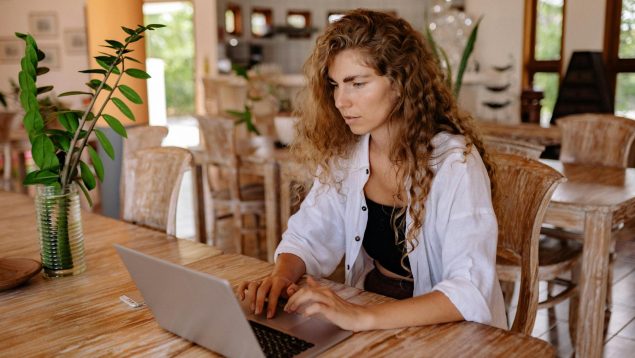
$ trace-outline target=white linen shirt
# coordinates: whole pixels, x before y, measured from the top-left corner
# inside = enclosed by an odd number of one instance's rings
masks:
[[[507,329],[503,299],[495,268],[497,237],[497,222],[491,201],[490,182],[486,169],[477,150],[473,148],[466,157],[464,137],[441,132],[432,139],[435,149],[430,163],[435,174],[425,205],[425,220],[415,248],[408,256],[414,280],[414,297],[435,290],[446,295],[466,320]],[[287,230],[283,235],[274,257],[282,253],[292,253],[303,260],[308,274],[319,277],[328,276],[334,271],[345,253],[345,283],[362,289],[365,276],[374,267],[372,259],[365,253],[362,243],[368,217],[364,188],[369,176],[369,134],[362,136],[350,159],[342,160],[342,170],[332,174],[341,180],[341,185],[325,185],[316,180],[297,213],[290,217]],[[406,215],[406,226],[410,228],[411,218]]]

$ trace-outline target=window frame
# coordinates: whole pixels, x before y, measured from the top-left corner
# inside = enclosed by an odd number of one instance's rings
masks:
[[[562,66],[564,51],[564,43],[566,23],[566,12],[567,0],[563,0],[563,5],[562,28],[560,46],[560,60],[536,60],[535,56],[536,36],[537,28],[536,24],[537,20],[538,4],[538,0],[525,0],[524,44],[523,45],[523,63],[522,86],[529,89],[533,88],[533,78],[536,73],[557,73],[559,78],[559,83],[562,79]]]
[[[253,38],[263,38],[270,37],[273,32],[273,11],[271,8],[263,7],[252,7],[249,19],[250,29],[250,33]],[[255,34],[253,30],[252,21],[252,16],[257,13],[261,14],[265,16],[265,22],[268,29],[264,35]]]
[[[242,15],[241,6],[237,4],[232,3],[228,3],[226,7],[225,13],[222,15],[224,16],[227,11],[232,11],[234,14],[234,32],[227,32],[227,24],[225,24],[224,29],[227,34],[235,36],[241,36],[243,32],[242,19]]]
[[[623,59],[619,58],[620,32],[623,0],[613,0],[606,2],[606,12],[603,51],[603,57],[606,68],[606,75],[611,93],[611,98],[615,101],[617,78],[618,74],[623,73],[635,73],[635,58]]]

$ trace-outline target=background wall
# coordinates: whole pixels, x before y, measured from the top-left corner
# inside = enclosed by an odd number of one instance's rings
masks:
[[[52,18],[56,20],[56,30],[54,35],[48,36],[37,36],[38,45],[46,52],[47,49],[53,49],[49,56],[57,55],[57,62],[59,66],[51,68],[51,72],[38,78],[39,83],[55,85],[54,91],[58,94],[67,91],[81,89],[82,84],[88,81],[88,75],[79,73],[76,71],[88,68],[87,51],[85,47],[83,51],[78,52],[76,47],[68,47],[69,36],[85,30],[85,0],[0,0],[0,36],[2,40],[8,39],[13,40],[15,32],[31,32],[32,28],[29,27],[29,15],[37,13],[50,13]],[[20,69],[19,60],[12,62],[0,62],[0,91],[6,92],[10,89],[9,80],[11,79],[17,82],[18,74]],[[74,106],[80,105],[80,97],[67,97],[63,100]]]
[[[284,73],[299,73],[314,44],[316,36],[323,31],[327,24],[327,16],[330,11],[338,11],[362,7],[379,10],[393,10],[400,16],[407,20],[417,29],[423,29],[425,8],[428,1],[414,0],[324,0],[217,0],[217,23],[224,28],[224,14],[228,3],[237,4],[241,6],[243,29],[243,34],[237,38],[225,35],[223,40],[219,41],[218,55],[220,59],[226,58],[224,43],[232,38],[262,45],[265,62],[274,62],[280,64]],[[273,24],[281,26],[286,24],[286,15],[288,10],[310,10],[312,26],[319,30],[309,38],[289,38],[285,35],[276,35],[271,38],[260,39],[251,37],[250,28],[250,15],[253,7],[272,8]]]

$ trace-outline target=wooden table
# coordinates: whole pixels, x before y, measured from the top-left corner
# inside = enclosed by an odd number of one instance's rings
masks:
[[[502,124],[476,120],[475,124],[482,134],[525,141],[545,146],[558,145],[561,143],[561,130],[556,126],[542,127],[536,124],[525,123],[511,124]]]
[[[635,219],[635,169],[621,169],[561,163],[553,160],[542,160],[546,163],[566,176],[568,181],[559,185],[553,195],[545,217],[546,223],[585,233],[584,237],[579,289],[580,301],[577,328],[577,338],[575,345],[576,357],[600,357],[603,349],[603,334],[609,255],[609,246],[611,239],[611,229],[615,224]]]
[[[0,356],[55,356],[62,355],[85,356],[198,356],[214,354],[159,328],[147,308],[132,309],[119,301],[119,296],[133,291],[135,287],[111,244],[119,243],[167,260],[228,279],[235,288],[241,280],[262,278],[271,272],[272,264],[236,254],[221,255],[217,249],[203,244],[172,238],[160,233],[89,213],[83,212],[88,271],[79,276],[49,280],[37,275],[27,285],[0,293]],[[435,326],[358,333],[326,352],[325,356],[415,356],[423,354],[427,356],[512,356],[543,357],[556,355],[553,347],[541,340],[475,323],[462,322]],[[31,198],[17,194],[0,192],[0,252],[5,256],[39,259],[39,249],[36,237],[34,206]],[[344,297],[358,303],[385,302],[388,298],[331,282],[322,281],[332,286]]]

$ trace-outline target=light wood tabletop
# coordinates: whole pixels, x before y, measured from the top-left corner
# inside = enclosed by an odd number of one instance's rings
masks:
[[[580,279],[578,286],[580,299],[577,328],[577,337],[574,348],[578,357],[598,357],[602,355],[606,292],[609,266],[609,247],[611,240],[611,230],[614,225],[635,219],[635,169],[624,169],[574,164],[566,164],[552,160],[541,160],[566,176],[567,182],[560,184],[553,195],[545,217],[545,223],[584,233]]]
[[[203,244],[172,238],[160,233],[96,215],[83,212],[83,218],[88,270],[79,276],[48,280],[39,275],[23,286],[0,293],[0,323],[3,333],[0,337],[0,356],[56,356],[61,355],[84,356],[210,356],[215,354],[159,328],[148,308],[132,308],[120,302],[119,296],[134,291],[135,287],[111,244],[118,243],[173,262],[227,279],[235,288],[242,280],[262,278],[270,273],[273,264],[235,254],[221,254],[219,250]],[[543,357],[556,355],[554,348],[542,340],[475,323],[462,322],[450,324],[358,333],[326,352],[325,356],[335,357],[361,355],[366,356],[510,356]],[[0,192],[0,250],[3,256],[23,257],[39,259],[33,200],[23,195]],[[354,302],[368,304],[391,299],[332,282],[321,280],[331,286],[342,296]]]
[[[536,124],[527,123],[507,124],[495,123],[478,120],[476,120],[475,124],[482,134],[525,141],[545,146],[558,145],[561,143],[561,130],[556,126],[543,127]]]

